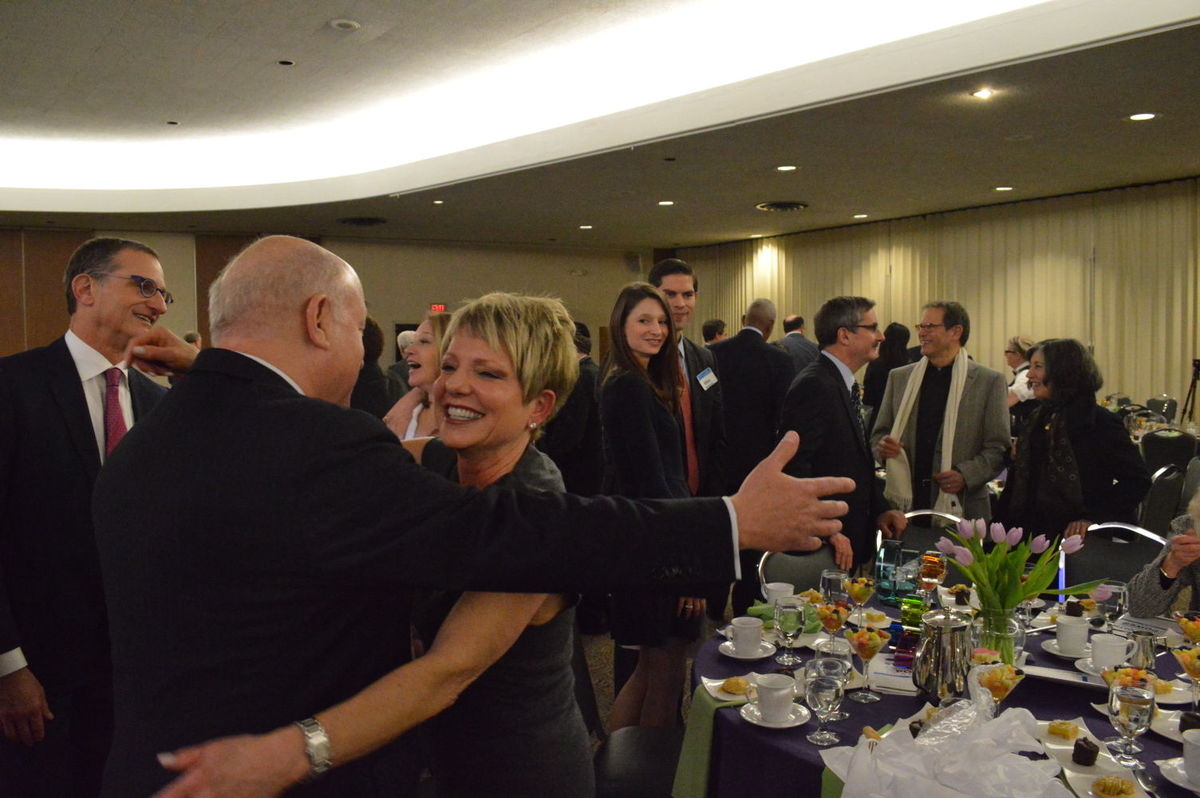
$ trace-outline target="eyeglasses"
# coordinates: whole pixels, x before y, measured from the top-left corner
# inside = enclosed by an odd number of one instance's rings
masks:
[[[945,327],[944,323],[920,323],[913,326],[920,332],[927,332],[937,327]]]
[[[140,293],[145,298],[152,298],[156,292],[161,295],[166,305],[170,305],[174,303],[174,297],[170,292],[157,286],[156,282],[152,279],[137,275],[126,275],[111,273],[99,273],[92,275],[95,277],[114,277],[128,279],[132,280],[136,283]]]
[[[868,330],[872,332],[877,332],[879,326],[877,322],[873,324],[862,324],[854,325],[854,329],[864,329]]]

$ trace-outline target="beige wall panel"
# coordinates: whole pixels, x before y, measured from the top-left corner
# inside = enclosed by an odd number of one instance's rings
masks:
[[[606,324],[618,291],[626,283],[643,278],[649,259],[648,252],[641,257],[642,274],[637,270],[638,259],[619,254],[578,251],[527,250],[498,247],[444,246],[327,238],[320,243],[349,262],[361,275],[370,313],[388,334],[398,322],[419,322],[432,303],[445,303],[451,312],[464,301],[494,290],[553,295],[563,300],[574,317],[587,324],[596,336],[600,327]],[[390,354],[385,354],[384,361],[390,363]]]

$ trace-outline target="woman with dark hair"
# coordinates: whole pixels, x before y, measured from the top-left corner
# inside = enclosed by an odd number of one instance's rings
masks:
[[[867,429],[872,431],[885,390],[888,374],[891,370],[909,363],[907,348],[910,337],[909,327],[894,321],[888,325],[884,333],[884,340],[879,347],[879,357],[868,364],[863,381],[863,404],[871,408],[871,413]]]
[[[1009,527],[1023,527],[1027,535],[1083,535],[1092,523],[1107,521],[1135,521],[1137,506],[1151,485],[1147,469],[1118,417],[1096,404],[1095,395],[1104,381],[1085,345],[1074,339],[1049,339],[1030,350],[1029,383],[1039,403],[1017,443],[1016,455],[996,514]]]
[[[602,370],[599,404],[609,492],[632,498],[687,498],[690,494],[687,485],[682,432],[679,422],[679,370],[672,315],[665,297],[652,284],[636,282],[622,288],[610,316],[611,348]],[[618,645],[639,649],[636,667],[614,702],[609,729],[634,725],[665,726],[674,725],[683,680],[687,644],[698,637],[704,610],[704,599],[636,591],[613,595],[613,637]]]

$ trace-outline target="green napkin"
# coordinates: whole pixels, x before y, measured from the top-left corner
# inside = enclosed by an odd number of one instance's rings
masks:
[[[756,602],[747,609],[747,615],[762,619],[764,623],[764,628],[773,628],[774,607],[764,602]],[[815,608],[808,603],[805,607],[805,626],[802,633],[807,635],[821,631],[821,625],[817,617]]]
[[[745,703],[744,699],[735,701],[723,702],[713,697],[701,682],[696,688],[692,700],[672,792],[673,798],[707,798],[713,722],[716,709],[735,706]]]

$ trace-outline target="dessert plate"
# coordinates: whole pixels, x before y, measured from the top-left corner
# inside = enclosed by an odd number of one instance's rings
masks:
[[[1157,761],[1162,775],[1169,781],[1178,786],[1200,796],[1200,785],[1194,784],[1189,780],[1183,765],[1183,758],[1179,757],[1174,759]]]

